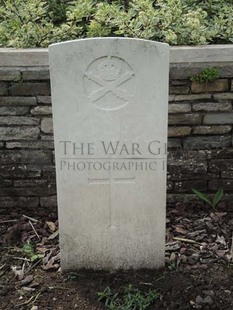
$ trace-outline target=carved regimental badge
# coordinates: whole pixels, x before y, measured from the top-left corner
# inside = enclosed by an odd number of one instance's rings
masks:
[[[130,101],[133,97],[135,90],[135,75],[132,69],[128,63],[122,59],[114,56],[106,56],[97,59],[90,64],[87,69],[84,76],[84,85],[86,93],[93,105],[100,109],[105,110],[116,110],[126,106]]]

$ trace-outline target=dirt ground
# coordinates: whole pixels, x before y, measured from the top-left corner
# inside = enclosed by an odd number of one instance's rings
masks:
[[[0,309],[9,310],[15,309],[46,310],[67,310],[71,309],[90,310],[109,309],[98,298],[98,292],[104,291],[108,286],[115,293],[123,294],[123,289],[130,284],[144,293],[155,289],[158,293],[158,298],[147,309],[202,309],[233,310],[233,285],[232,238],[233,210],[223,204],[214,212],[209,207],[201,205],[187,206],[178,204],[168,207],[167,218],[166,264],[164,269],[158,271],[150,270],[144,270],[112,273],[108,272],[78,271],[62,274],[60,270],[57,215],[56,211],[40,210],[32,212],[26,209],[22,210],[12,210],[10,214],[6,215],[3,209],[0,213]]]

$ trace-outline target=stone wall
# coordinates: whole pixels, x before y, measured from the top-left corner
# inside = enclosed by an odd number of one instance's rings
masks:
[[[233,143],[232,134],[233,112],[232,108],[233,98],[233,45],[196,48],[171,48],[170,81],[168,163],[168,203],[183,201],[187,203],[195,201],[195,197],[192,193],[192,188],[211,193],[215,192],[222,186],[225,192],[224,199],[229,202],[233,197]],[[47,49],[30,50],[0,49],[0,204],[1,208],[16,207],[56,207],[56,182],[55,177],[51,102],[48,58]],[[221,69],[219,79],[211,83],[199,84],[190,81],[190,77],[207,67],[217,67]]]

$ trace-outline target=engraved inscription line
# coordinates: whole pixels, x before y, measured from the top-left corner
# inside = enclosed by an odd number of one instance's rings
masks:
[[[91,179],[93,178],[88,178],[88,184],[109,184],[112,179],[114,182],[115,183],[135,183],[131,181],[135,180],[135,177],[131,177],[133,178],[111,178],[113,179],[109,178],[99,178]]]

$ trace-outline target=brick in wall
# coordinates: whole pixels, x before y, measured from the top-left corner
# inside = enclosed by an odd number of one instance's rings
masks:
[[[37,96],[38,105],[39,104],[51,104],[51,96]]]
[[[52,113],[52,108],[51,106],[47,106],[43,105],[45,106],[37,106],[33,108],[30,112],[32,115],[51,115]]]
[[[1,126],[8,125],[32,125],[30,126],[36,125],[34,126],[39,125],[40,121],[38,118],[31,117],[17,116],[0,116],[0,122]],[[23,131],[23,128],[22,129]]]
[[[224,92],[228,90],[229,86],[228,80],[226,79],[220,79],[210,82],[202,83],[192,82],[191,87],[192,94],[193,93],[207,93]]]
[[[33,209],[38,207],[39,205],[39,198],[35,197],[0,197],[0,204],[2,208],[6,208],[8,210],[10,209],[8,208],[19,207],[25,208],[25,206],[29,207]]]
[[[1,164],[0,167],[0,178],[16,179],[21,178],[37,178],[41,177],[41,167],[37,166],[28,165],[24,164],[4,165]]]
[[[2,187],[0,193],[0,197],[5,197],[14,196],[12,197],[23,196],[30,197],[30,196],[34,197],[50,195],[55,195],[56,193],[56,189],[55,184],[50,184],[50,187],[41,187],[43,186],[35,187]]]
[[[231,136],[199,136],[195,137],[190,137],[184,138],[184,149],[197,150],[217,148],[221,148],[230,146],[231,144]]]
[[[178,127],[172,126],[174,127],[169,127],[168,130],[168,137],[174,137],[185,136],[189,135],[191,131],[191,127],[186,126]]]
[[[6,69],[0,69],[0,81],[19,81],[21,78],[21,72],[19,70],[11,69],[12,70]]]
[[[9,106],[35,106],[37,103],[36,97],[28,97],[7,96],[3,97],[0,97],[0,106],[7,106],[9,109]]]
[[[169,90],[169,94],[188,94],[190,90],[190,87],[185,85],[179,85],[173,86],[175,85],[170,85]]]
[[[209,190],[216,191],[220,188],[224,188],[224,190],[232,190],[233,186],[233,179],[229,180],[230,179],[220,179],[216,180],[210,180],[208,184],[208,186]]]
[[[168,157],[168,174],[170,175],[174,174],[177,175],[181,174],[190,175],[199,175],[199,176],[207,173],[207,165],[206,156],[202,154],[199,154],[198,151],[192,151],[185,153],[183,151],[173,152],[170,151]]]
[[[43,186],[41,187],[50,186],[50,182],[48,180],[44,179],[40,179],[42,178],[38,179],[33,179],[25,180],[27,179],[15,180],[14,182],[14,186],[17,187],[33,187],[37,186],[38,187]]]
[[[40,205],[43,207],[56,207],[57,205],[57,196],[53,195],[55,196],[43,197],[41,197],[40,200]]]
[[[22,163],[39,164],[37,165],[44,163],[51,163],[51,152],[46,150],[14,150],[14,153],[10,150],[0,150],[0,160],[1,164],[13,164],[17,163],[17,164]]]
[[[53,150],[54,149],[54,145],[53,141],[46,141],[36,140],[34,141],[20,141],[6,142],[6,148],[9,149],[15,149],[19,148],[19,149],[23,148],[23,149],[27,148],[32,149],[40,149],[44,150],[45,149],[49,149]]]
[[[226,179],[230,179],[233,178],[233,170],[231,171],[222,171],[221,173],[221,177]]]
[[[182,139],[172,138],[168,138],[168,142],[167,145],[168,149],[175,149],[173,148],[178,149],[182,149]]]
[[[205,115],[204,117],[203,124],[233,124],[233,112],[229,113],[210,113]]]
[[[38,83],[34,82],[36,83],[12,83],[11,86],[10,90],[12,95],[15,96],[26,96],[45,95],[50,95],[50,88],[48,83]]]
[[[232,126],[229,126],[217,125],[215,126],[196,126],[192,127],[192,134],[202,135],[213,134],[224,134],[228,133],[232,130]]]
[[[213,97],[215,100],[233,100],[233,92],[230,92],[226,93],[214,94]]]
[[[38,127],[25,126],[25,127],[20,126],[17,126],[13,127],[0,127],[0,136],[2,141],[7,141],[19,139],[17,140],[34,140],[38,138],[39,134],[40,131]]]
[[[0,95],[7,95],[8,93],[8,91],[7,84],[3,82],[0,82]]]
[[[174,102],[172,101],[177,102],[182,101],[191,102],[201,100],[210,100],[212,99],[212,95],[210,94],[191,94],[187,95],[170,95],[169,97],[169,101]]]
[[[231,102],[227,102],[229,101],[225,102],[220,102],[222,103],[216,102],[205,102],[193,103],[192,106],[192,110],[195,112],[201,112],[199,111],[208,112],[212,112],[219,111],[223,112],[228,111],[232,111],[232,106]]]
[[[202,115],[200,114],[195,113],[192,113],[188,114],[170,114],[168,120],[169,125],[194,125],[201,124],[202,120]]]
[[[185,193],[179,194],[174,194],[168,193],[167,196],[167,204],[169,205],[173,205],[173,206],[178,202],[182,203],[186,205],[190,204],[192,205],[199,202],[199,200],[197,196],[193,194],[183,194]]]
[[[180,103],[182,104],[176,103],[170,103],[168,107],[168,112],[171,113],[184,113],[191,112],[191,104],[187,103]]]
[[[207,187],[207,182],[204,180],[183,180],[174,183],[174,191],[178,193],[181,192],[191,192],[193,188],[201,191],[206,191]]]
[[[216,160],[210,160],[209,165],[209,170],[212,172],[231,171],[233,171],[233,159],[227,159],[229,160],[222,159],[218,159]]]
[[[7,107],[9,106],[0,106],[0,115],[24,115],[29,114],[30,108],[31,107],[23,107],[19,106],[15,107],[11,106]]]
[[[22,78],[24,81],[33,80],[48,80],[50,79],[50,75],[49,70],[38,69],[36,70],[31,70],[23,71],[22,74]]]
[[[5,187],[12,186],[13,185],[13,181],[4,179],[0,179],[0,189],[1,187]]]
[[[52,118],[43,118],[41,122],[41,128],[42,132],[46,133],[47,134],[52,134],[53,132],[53,123]]]

